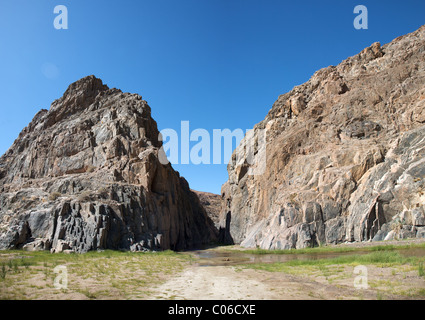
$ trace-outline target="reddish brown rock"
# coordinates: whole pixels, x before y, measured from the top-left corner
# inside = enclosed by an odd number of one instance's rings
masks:
[[[377,43],[339,64],[317,71],[308,82],[279,97],[264,120],[255,126],[253,140],[260,140],[257,135],[267,129],[267,141],[262,148],[267,151],[265,161],[253,161],[257,167],[261,162],[265,169],[264,174],[248,174],[253,165],[243,161],[244,145],[248,143],[248,138],[236,149],[228,166],[229,180],[222,186],[223,209],[221,215],[221,226],[234,241],[248,247],[257,246],[268,249],[286,249],[353,241],[381,240],[393,237],[425,237],[425,210],[425,133],[424,118],[425,96],[425,25],[418,30],[383,46]]]

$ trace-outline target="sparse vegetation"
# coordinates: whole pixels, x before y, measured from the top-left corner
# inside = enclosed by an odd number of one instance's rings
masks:
[[[294,203],[296,198],[297,198],[298,194],[296,193],[292,193],[289,198],[289,201],[292,203]]]
[[[62,195],[61,193],[57,192],[54,192],[50,193],[50,194],[48,198],[50,201],[54,201]]]
[[[321,270],[326,266],[356,265],[362,265],[373,264],[381,266],[386,266],[398,264],[415,263],[415,258],[411,257],[408,258],[404,257],[397,252],[389,251],[377,251],[371,253],[360,255],[344,255],[333,258],[315,259],[297,259],[284,262],[253,265],[251,267],[268,271],[276,271],[285,270],[289,267],[316,266]]]
[[[420,277],[424,277],[425,275],[423,263],[423,261],[419,261],[418,266],[418,274]]]
[[[28,252],[15,250],[13,251],[0,251],[0,299],[144,299],[153,297],[162,283],[176,275],[192,264],[194,258],[191,254],[177,253],[171,251],[138,253],[108,250],[102,251],[93,251],[83,254],[70,253]],[[333,247],[309,248],[301,250],[286,251],[282,254],[299,254],[300,257],[287,257],[289,261],[279,262],[271,262],[266,258],[263,263],[247,264],[242,263],[235,266],[239,275],[255,271],[280,273],[288,275],[298,283],[307,281],[318,286],[322,285],[351,290],[346,296],[361,299],[385,299],[393,297],[425,298],[424,257],[420,255],[403,255],[400,250],[405,249],[425,249],[425,242],[416,244],[388,245],[361,248]],[[353,288],[354,268],[359,265],[367,266],[369,278],[367,291],[357,291]],[[56,275],[54,268],[59,265],[66,266],[68,273],[68,288],[58,290],[53,286]],[[321,299],[327,298],[319,293],[312,291],[311,297]],[[216,250],[227,252],[232,249],[224,247]],[[272,253],[258,250],[253,250],[257,254]],[[245,254],[253,251],[244,249]],[[336,257],[334,253],[342,253]],[[424,252],[421,250],[412,252]]]
[[[397,245],[387,244],[372,246],[366,246],[359,248],[347,246],[337,246],[339,247],[331,246],[321,246],[317,247],[300,249],[282,250],[267,250],[259,248],[254,249],[244,250],[245,253],[262,255],[263,254],[298,254],[333,253],[340,253],[360,251],[388,251],[405,249],[418,248],[425,248],[425,243],[411,243],[403,245],[404,244]]]
[[[7,272],[5,263],[3,261],[1,264],[0,277],[0,279],[4,280],[6,277]]]
[[[281,272],[301,277],[307,277],[316,281],[323,281],[328,284],[337,285],[347,285],[353,288],[353,271],[356,266],[362,265],[366,266],[373,276],[369,276],[369,284],[372,290],[376,291],[376,295],[377,299],[383,299],[384,295],[395,295],[400,296],[425,298],[425,282],[423,278],[425,275],[423,264],[423,257],[419,256],[406,256],[401,253],[403,249],[420,248],[425,248],[425,243],[410,245],[385,245],[370,247],[365,247],[360,249],[339,247],[337,248],[324,248],[306,249],[290,253],[300,253],[300,255],[314,252],[327,253],[338,252],[343,254],[336,257],[322,258],[316,259],[309,255],[308,258],[299,259],[295,259],[283,262],[247,264],[244,268],[254,269],[271,272]],[[365,251],[361,254],[354,252],[359,250]],[[265,253],[260,251],[260,255]]]
[[[99,197],[104,199],[107,198],[108,198],[109,193],[109,189],[105,187],[100,187],[102,188],[98,189],[97,193]]]
[[[86,170],[86,172],[90,173],[95,171],[96,169],[96,167],[91,165],[89,165]]]
[[[92,195],[90,191],[86,191],[82,192],[82,193],[78,195],[77,200],[81,202],[90,201]]]
[[[403,225],[406,225],[406,221],[405,223],[404,219],[400,219],[398,216],[397,218],[393,220],[390,224],[390,226],[391,230],[395,232],[395,239],[399,239],[399,236],[401,231],[403,227]]]
[[[184,266],[190,263],[189,255],[175,253],[170,251],[138,253],[115,251],[110,250],[89,252],[85,254],[75,254],[42,252],[26,252],[15,250],[13,251],[0,251],[0,299],[37,299],[41,298],[56,299],[118,299],[141,298],[146,297],[155,285],[159,284],[174,274],[182,270]],[[56,289],[53,284],[56,274],[53,269],[60,264],[66,266],[68,271],[68,288],[61,290]]]

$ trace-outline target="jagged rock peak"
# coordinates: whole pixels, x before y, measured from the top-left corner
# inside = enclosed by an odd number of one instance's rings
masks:
[[[76,93],[81,92],[85,94],[92,95],[92,93],[96,93],[100,91],[105,91],[109,89],[109,87],[108,86],[103,84],[102,80],[98,78],[93,75],[89,75],[69,85],[67,89],[64,94],[64,96],[71,95]]]
[[[182,250],[203,245],[215,240],[217,231],[196,196],[189,188],[188,184],[169,164],[165,165],[160,161],[161,143],[158,139],[159,132],[155,121],[151,116],[151,109],[141,96],[116,89],[110,89],[94,76],[88,76],[70,85],[62,97],[54,102],[49,110],[40,110],[31,123],[22,131],[9,150],[0,159],[0,249],[12,248],[47,249],[56,252],[66,250],[81,252],[100,249],[155,250],[169,249]]]
[[[51,106],[49,111],[68,116],[84,110],[96,101],[96,97],[97,97],[110,91],[115,92],[121,90],[115,89],[110,90],[108,86],[104,84],[101,79],[97,78],[93,75],[90,75],[79,80],[69,85],[62,97],[54,101]]]

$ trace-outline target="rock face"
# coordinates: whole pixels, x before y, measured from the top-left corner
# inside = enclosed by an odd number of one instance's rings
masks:
[[[220,225],[220,221],[221,201],[221,197],[220,195],[207,192],[203,192],[194,190],[192,190],[197,196],[199,199],[201,204],[204,208],[208,216],[213,222],[217,230],[219,229]]]
[[[310,80],[278,98],[264,120],[255,126],[251,138],[247,136],[235,151],[228,166],[229,179],[222,187],[222,208],[220,225],[229,235],[225,241],[239,243],[248,247],[258,246],[267,249],[288,249],[336,243],[425,236],[425,25],[418,30],[382,46],[378,43],[347,59],[337,66],[330,66],[315,73]],[[259,161],[246,161],[244,145],[248,145],[250,139],[254,140],[254,158],[264,157]],[[262,174],[250,174],[250,169],[261,164],[264,168]],[[261,145],[259,134],[266,132],[266,142]]]
[[[146,101],[136,94],[124,93],[117,89],[110,89],[94,76],[89,76],[71,84],[62,97],[54,102],[49,110],[41,110],[21,133],[12,146],[0,159],[0,248],[12,248],[43,249],[55,251],[72,250],[78,252],[100,249],[160,250],[165,249],[181,250],[196,247],[216,240],[217,231],[194,193],[190,190],[187,182],[169,165],[163,165],[159,160],[163,153],[156,123],[151,117],[151,110]]]

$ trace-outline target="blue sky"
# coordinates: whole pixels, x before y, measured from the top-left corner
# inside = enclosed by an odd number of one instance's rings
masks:
[[[95,0],[37,0],[0,0],[0,155],[8,149],[21,131],[41,108],[48,109],[53,101],[61,96],[69,84],[85,76],[94,74],[110,87],[117,87],[124,91],[140,94],[152,108],[152,114],[160,129],[171,128],[179,132],[181,121],[190,121],[190,129],[203,128],[212,133],[213,129],[248,129],[263,119],[278,96],[307,81],[317,69],[340,63],[344,59],[357,53],[374,42],[386,43],[401,35],[414,31],[425,23],[425,0],[385,1],[344,0],[304,1],[262,0],[126,0],[119,1]],[[178,165],[174,166],[189,182],[192,189],[220,193],[221,186],[227,179],[226,163],[219,165]],[[369,21],[368,30],[356,30],[353,26],[355,5],[364,4],[368,9]],[[56,5],[65,5],[68,9],[69,30],[56,30],[53,26],[55,15],[52,11]]]

